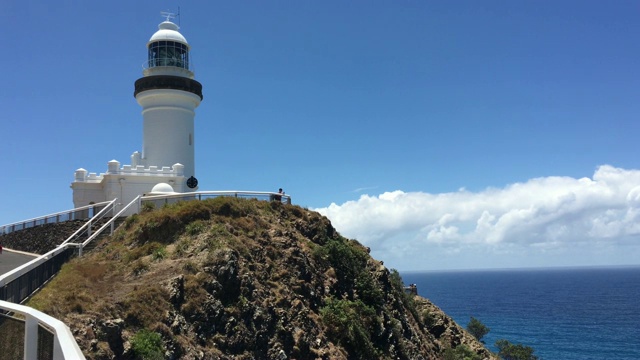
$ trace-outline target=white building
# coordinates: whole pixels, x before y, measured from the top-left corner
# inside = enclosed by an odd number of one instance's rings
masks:
[[[177,193],[197,191],[197,182],[195,175],[194,146],[195,142],[194,125],[195,108],[199,106],[202,99],[202,85],[194,79],[194,74],[190,67],[189,54],[190,47],[185,38],[178,30],[178,26],[169,20],[167,15],[167,20],[158,25],[159,29],[147,42],[148,58],[143,68],[143,77],[136,81],[134,96],[142,108],[143,122],[143,138],[142,153],[137,151],[131,154],[131,165],[123,165],[115,160],[108,161],[107,173],[90,173],[82,168],[75,171],[74,180],[71,185],[75,207],[111,200],[118,198],[120,204],[126,204],[139,195],[154,192],[166,192],[170,189]]]

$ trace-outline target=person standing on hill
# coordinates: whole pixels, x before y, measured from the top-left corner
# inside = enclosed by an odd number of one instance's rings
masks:
[[[276,201],[280,201],[282,200],[282,196],[284,193],[282,188],[279,188],[278,195],[275,195],[274,198]]]

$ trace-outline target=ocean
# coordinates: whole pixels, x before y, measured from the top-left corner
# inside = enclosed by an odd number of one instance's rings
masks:
[[[419,295],[429,299],[462,326],[466,327],[472,315],[488,327],[490,331],[483,339],[490,350],[496,352],[495,341],[502,339],[532,347],[535,355],[544,360],[571,360],[610,359],[623,360],[640,359],[640,267],[613,267],[609,268],[571,268],[422,272],[400,272],[405,284],[416,283]]]

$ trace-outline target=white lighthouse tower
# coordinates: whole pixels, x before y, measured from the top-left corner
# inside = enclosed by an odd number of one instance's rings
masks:
[[[148,60],[143,72],[144,76],[136,81],[134,96],[143,109],[143,145],[141,161],[144,166],[159,166],[180,163],[184,166],[184,175],[188,178],[195,176],[194,149],[194,109],[199,106],[202,99],[202,85],[194,79],[194,73],[190,69],[189,52],[190,48],[185,37],[178,32],[178,26],[169,20],[167,15],[167,20],[161,23],[157,32],[152,36],[147,44],[148,52]]]
[[[197,190],[197,181],[195,175],[194,147],[195,143],[194,124],[195,111],[202,99],[202,85],[194,79],[194,73],[190,65],[190,46],[176,24],[171,21],[172,14],[163,13],[166,18],[147,42],[148,58],[143,67],[143,76],[135,82],[134,96],[142,108],[143,122],[143,138],[142,153],[135,151],[131,157],[131,165],[122,165],[116,160],[108,161],[108,172],[97,175],[81,168],[76,171],[72,184],[74,205],[78,207],[119,198],[119,204],[126,204],[139,195],[155,192],[189,192]]]

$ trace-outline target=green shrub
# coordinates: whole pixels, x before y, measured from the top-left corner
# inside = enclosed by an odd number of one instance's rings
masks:
[[[399,273],[396,269],[391,269],[390,274],[390,281],[392,286],[399,295],[401,300],[405,307],[412,315],[414,319],[419,320],[420,318],[416,308],[414,296],[410,294],[407,294],[404,290],[404,284],[402,279]]]
[[[155,209],[155,205],[153,202],[147,201],[148,202],[143,202],[141,208],[141,213],[144,213],[153,211]]]
[[[167,253],[165,245],[157,248],[153,251],[152,256],[154,260],[161,260],[167,257]]]
[[[390,280],[391,284],[396,291],[404,293],[404,284],[402,279],[399,273],[396,269],[391,269],[390,272]]]
[[[216,238],[229,238],[233,235],[229,232],[224,224],[216,223],[218,224],[213,224],[213,225],[209,231],[210,235]]]
[[[138,214],[132,214],[134,215],[128,216],[125,220],[125,229],[129,229],[138,219]]]
[[[482,356],[479,355],[467,346],[462,344],[453,349],[450,348],[445,350],[444,357],[445,360],[482,360]]]
[[[431,328],[436,325],[437,320],[436,316],[428,310],[424,310],[422,314],[423,323],[425,324],[427,328]]]
[[[356,281],[361,277],[361,273],[365,271],[368,255],[364,250],[360,249],[353,243],[343,238],[337,239],[330,239],[324,246],[316,248],[314,255],[322,262],[326,262],[335,269],[337,280],[338,278],[337,291],[341,294],[346,293],[352,295],[353,291],[356,286]]]
[[[347,300],[336,300],[332,298],[327,301],[325,306],[320,309],[322,320],[326,327],[329,338],[337,344],[343,346],[350,354],[349,358],[358,359],[371,359],[378,358],[379,352],[375,347],[371,339],[373,333],[375,333],[375,328],[377,321],[374,309],[366,305],[360,300],[353,301]]]
[[[185,228],[185,232],[189,235],[196,235],[204,231],[205,230],[207,225],[205,221],[201,220],[197,220],[188,224]]]
[[[133,336],[131,340],[131,346],[135,359],[148,360],[164,359],[164,353],[161,335],[155,332],[150,331],[146,329],[142,329]]]
[[[480,321],[473,317],[471,317],[466,329],[472,335],[479,341],[483,342],[484,343],[481,339],[487,334],[490,332],[490,329]]]
[[[359,298],[366,304],[373,307],[377,308],[384,304],[384,295],[378,283],[374,278],[371,272],[366,271],[362,271],[358,276],[356,280],[355,287]]]
[[[499,339],[501,340],[497,340],[495,344],[499,351],[498,354],[502,359],[507,360],[536,360],[539,358],[533,355],[534,349],[530,347],[519,344],[513,344],[508,341],[504,339]]]

